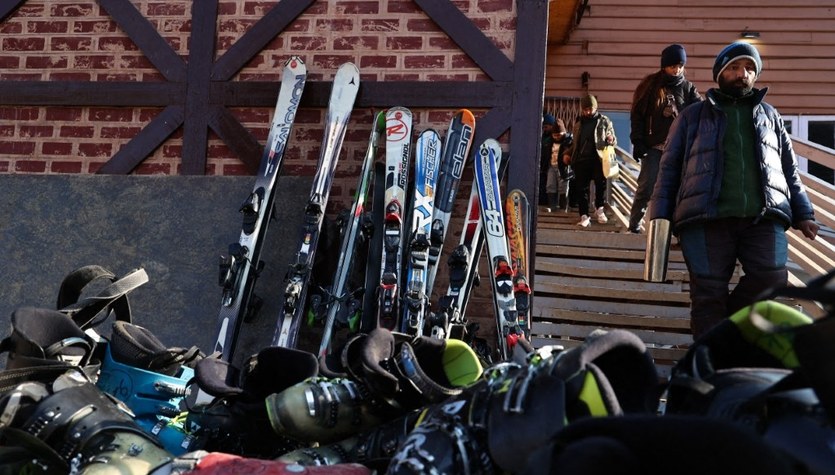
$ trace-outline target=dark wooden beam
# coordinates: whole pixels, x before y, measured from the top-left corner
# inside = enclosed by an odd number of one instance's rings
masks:
[[[129,0],[98,0],[99,4],[109,14],[156,68],[160,71],[167,80],[177,82],[185,81],[186,71],[186,66],[181,58],[161,36],[156,29],[136,8]],[[199,0],[194,3],[203,3]]]
[[[508,175],[507,189],[521,189],[526,195],[533,211],[529,241],[529,284],[534,288],[534,277],[532,271],[535,267],[536,231],[536,219],[537,215],[539,168],[541,148],[541,118],[544,96],[544,80],[547,49],[548,5],[547,0],[517,0],[516,52],[513,80],[515,84],[513,98],[511,153],[514,158],[514,165],[509,168]]]
[[[256,174],[259,168],[263,147],[245,127],[233,116],[229,110],[221,106],[211,106],[208,124],[211,128],[247,167],[252,174]]]
[[[513,62],[468,18],[449,0],[415,0],[416,4],[423,9],[432,20],[489,76],[495,81],[511,81],[513,74]]]
[[[26,0],[6,0],[0,4],[0,22],[4,21],[7,17],[14,13]]]
[[[209,93],[210,75],[215,52],[218,0],[195,0],[192,4],[192,26],[187,74],[187,90],[185,100],[185,112],[188,119],[184,125],[183,147],[181,175],[202,175],[206,173],[206,167],[208,147]]]
[[[170,106],[166,108],[147,125],[132,139],[124,146],[107,162],[96,172],[99,174],[128,174],[145,159],[176,130],[182,125],[185,119],[184,108],[180,106]]]
[[[452,108],[456,107],[481,108],[488,108],[500,105],[511,105],[513,84],[509,82],[463,82],[449,81],[432,83],[404,81],[390,82],[366,81],[361,84],[356,104],[357,107],[388,107],[395,104],[411,107],[433,107]],[[213,104],[241,107],[273,106],[280,87],[279,82],[244,81],[212,82],[209,102]],[[330,82],[322,82],[308,81],[300,106],[305,107],[326,107],[332,85]]]
[[[257,22],[222,55],[215,63],[212,69],[211,78],[215,81],[228,81],[271,41],[312,4],[315,0],[281,0],[266,15]]]
[[[157,82],[100,82],[78,81],[3,81],[0,90],[0,105],[52,106],[133,106],[162,107],[182,102],[185,92],[185,83]]]

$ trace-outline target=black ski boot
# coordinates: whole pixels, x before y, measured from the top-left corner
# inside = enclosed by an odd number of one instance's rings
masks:
[[[169,463],[173,457],[135,423],[127,407],[102,392],[79,370],[69,370],[50,384],[32,382],[20,384],[0,397],[0,427],[4,440],[2,446],[17,445],[31,452],[32,456],[20,473],[97,473],[105,469],[124,474],[146,474]]]
[[[239,369],[222,360],[215,358],[204,358],[196,365],[195,380],[199,389],[214,398],[211,402],[197,404],[195,400],[200,393],[194,386],[191,390],[186,428],[196,439],[192,449],[232,453],[250,457],[273,458],[300,447],[299,442],[272,431],[265,401],[269,395],[281,392],[295,384],[318,375],[318,361],[312,353],[281,347],[268,347],[247,360],[243,369]]]

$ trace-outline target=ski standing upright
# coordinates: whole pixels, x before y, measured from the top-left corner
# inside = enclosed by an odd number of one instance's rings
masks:
[[[510,335],[518,335],[520,331],[517,320],[516,300],[513,291],[513,272],[510,265],[502,202],[500,192],[496,159],[502,152],[498,144],[494,139],[488,139],[480,146],[475,163],[475,177],[478,188],[482,222],[490,267],[492,274],[491,279],[497,323],[498,337],[498,348],[500,360],[505,360],[509,355],[509,342],[516,341]]]
[[[518,189],[514,189],[508,193],[505,204],[508,242],[511,265],[513,272],[513,285],[519,326],[527,339],[530,334],[530,325],[529,316],[531,305],[531,290],[528,279],[529,273],[529,261],[528,257],[530,224],[531,220],[529,204],[525,193]],[[508,336],[511,340],[515,338],[512,334]]]
[[[418,136],[415,158],[415,173],[412,214],[408,246],[408,260],[404,301],[403,317],[400,327],[401,332],[416,336],[423,335],[424,315],[428,302],[427,291],[427,270],[435,195],[438,163],[441,152],[441,143],[438,133],[432,129],[427,129]]]
[[[404,205],[406,198],[406,190],[410,157],[412,126],[412,114],[407,108],[395,107],[388,110],[386,116],[386,168],[383,231],[383,243],[381,265],[381,274],[379,287],[378,326],[393,330],[397,330],[398,314],[400,310],[399,286],[402,279],[401,271],[402,253],[404,237]]]
[[[385,112],[379,112],[375,117],[360,175],[360,179],[353,204],[349,221],[341,246],[340,255],[332,292],[332,301],[329,306],[319,350],[319,357],[324,358],[330,350],[333,327],[339,313],[350,311],[344,307],[350,306],[349,297],[353,294],[347,290],[349,274],[355,268],[354,264],[365,211],[365,204],[369,194],[377,154],[376,150],[379,138],[385,131]]]
[[[431,295],[438,266],[438,261],[441,255],[445,238],[451,217],[461,177],[470,153],[475,130],[475,119],[472,113],[466,109],[459,110],[450,122],[443,148],[434,206],[428,264],[428,273],[426,283],[426,294]]]
[[[253,190],[240,209],[243,216],[243,222],[239,241],[230,245],[227,256],[221,256],[219,282],[223,289],[214,349],[224,361],[231,362],[235,344],[242,322],[251,318],[258,309],[260,300],[253,292],[254,285],[263,264],[260,260],[261,250],[269,222],[273,212],[277,178],[280,173],[284,154],[306,81],[307,71],[304,63],[298,56],[293,56],[286,62],[282,75],[281,84],[270,129]]]
[[[284,302],[272,342],[273,346],[294,348],[300,325],[305,312],[307,294],[320,232],[335,170],[350,116],[360,83],[359,72],[353,63],[344,63],[338,70],[334,78],[325,123],[324,135],[317,170],[305,210],[299,248],[285,278]]]

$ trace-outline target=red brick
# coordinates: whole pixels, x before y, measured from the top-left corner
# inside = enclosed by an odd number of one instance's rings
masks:
[[[121,37],[99,37],[99,48],[104,51],[136,51],[139,49],[135,43],[129,38]]]
[[[431,68],[443,68],[445,63],[445,58],[441,55],[424,55],[420,56],[408,56],[404,58],[404,66],[409,69],[416,68],[424,69]]]
[[[149,69],[154,67],[153,65],[147,57],[142,55],[131,56],[125,55],[121,56],[120,65],[123,69]]]
[[[140,175],[170,175],[172,170],[171,164],[165,163],[144,163],[144,162],[139,165],[133,170],[133,174]]]
[[[391,50],[419,50],[423,49],[423,38],[418,36],[403,36],[399,37],[386,37],[386,49]]]
[[[89,111],[88,116],[91,121],[123,122],[129,122],[133,120],[133,108],[118,108],[96,107],[92,107]]]
[[[25,67],[28,69],[39,69],[62,68],[66,68],[68,64],[68,60],[66,56],[30,56],[25,58]]]
[[[0,125],[0,137],[13,137],[14,135],[15,130],[15,126],[13,125]]]
[[[27,18],[39,18],[45,16],[45,11],[44,4],[28,4],[24,2],[18,9],[15,13],[14,17]]]
[[[237,2],[218,2],[218,16],[231,15],[235,15],[237,12],[237,6],[238,6]]]
[[[393,18],[391,19],[361,19],[361,31],[374,32],[395,32],[400,30],[400,20]]]
[[[82,108],[66,107],[51,107],[46,109],[46,121],[79,121],[82,117]]]
[[[239,34],[244,32],[248,30],[252,25],[256,23],[256,20],[244,19],[240,19],[236,18],[221,21],[218,27],[218,32],[229,32]]]
[[[375,56],[363,55],[360,59],[360,68],[393,68],[397,66],[397,57],[392,55],[384,56],[373,55]]]
[[[235,164],[222,164],[222,174],[225,176],[246,176],[251,175],[249,168],[242,163]]]
[[[60,129],[60,137],[85,138],[93,138],[95,130],[94,127],[88,126],[62,126]]]
[[[306,37],[300,36],[292,36],[290,39],[290,47],[292,51],[323,51],[327,45],[327,39],[321,36]]]
[[[297,19],[290,23],[284,31],[291,32],[304,32],[311,31],[312,27],[312,21],[308,19]],[[275,39],[274,38],[273,42],[277,41]],[[280,40],[280,38],[275,38]],[[271,45],[274,43],[270,43]]]
[[[119,30],[115,22],[109,21],[89,21],[77,20],[73,22],[73,32],[76,33],[98,33],[96,34],[115,32]]]
[[[263,2],[245,2],[243,8],[243,13],[246,15],[250,15],[263,16],[273,8],[276,2],[261,1]]]
[[[98,73],[100,74],[96,74],[96,80],[103,81],[111,81],[134,82],[140,82],[140,76],[136,73],[108,73],[104,74]]]
[[[87,173],[91,174],[95,174],[106,162],[107,161],[100,162],[94,161],[90,161],[88,164],[87,169]]]
[[[324,70],[331,70],[335,72],[342,63],[353,61],[354,57],[346,55],[332,55],[322,54],[322,55],[313,55],[312,67]],[[308,65],[308,70],[311,70],[311,65]]]
[[[4,38],[1,43],[3,51],[43,51],[45,47],[45,38],[27,37],[25,38]]]
[[[69,30],[67,21],[29,21],[27,24],[27,32],[37,34],[65,33]]]
[[[75,3],[77,4],[61,5],[53,5],[51,6],[49,15],[56,17],[87,17],[94,13],[94,4],[92,3],[87,4],[83,3]]]
[[[107,157],[111,156],[112,148],[112,144],[106,143],[83,143],[79,145],[78,151],[80,156],[85,157]]]
[[[11,74],[7,73],[5,74],[0,74],[0,80],[5,81],[14,81],[37,80],[42,80],[41,74],[37,73],[28,73],[30,74],[22,73],[17,74],[11,73]]]
[[[390,81],[416,81],[420,80],[419,74],[415,73],[395,73],[391,74],[385,74],[385,80]]]
[[[406,22],[406,30],[413,32],[433,32],[440,31],[440,29],[434,21],[429,19],[411,19]]]
[[[45,137],[51,137],[53,133],[53,127],[44,125],[45,126],[21,125],[19,130],[19,134],[20,138]]]
[[[166,2],[164,3],[149,3],[147,6],[147,16],[184,16],[189,13],[185,4],[172,2],[170,3]]]
[[[91,75],[88,73],[72,72],[74,73],[62,72],[49,72],[48,77],[50,80],[57,81],[88,81],[91,79]]]
[[[46,142],[41,145],[42,154],[47,155],[70,155],[72,152],[72,144],[65,142]]]
[[[427,75],[427,81],[469,81],[469,75],[465,73],[463,74],[458,74],[451,73],[447,74],[431,74]]]
[[[480,12],[490,13],[503,11],[508,12],[512,11],[513,1],[511,0],[480,0],[476,3]]]
[[[422,10],[417,6],[415,2],[406,0],[400,1],[396,1],[392,0],[387,3],[387,12],[392,13],[418,13]]]
[[[35,143],[30,141],[23,142],[7,141],[0,141],[0,155],[30,155],[34,153],[35,147]]]
[[[1,160],[3,161],[0,161],[0,173],[8,173],[10,168],[10,162],[5,160]]]
[[[92,39],[84,37],[53,37],[50,41],[51,50],[56,51],[92,51]]]
[[[18,67],[20,63],[20,57],[14,56],[0,56],[0,68],[7,69],[14,69]]]
[[[46,171],[46,162],[42,161],[21,160],[17,160],[14,164],[14,171],[21,173],[42,173]]]
[[[82,172],[82,163],[78,161],[53,161],[49,163],[50,171],[54,173],[59,173],[78,174]]]
[[[316,19],[316,27],[318,30],[322,30],[330,32],[347,31],[353,30],[354,24],[354,19],[341,19],[327,18],[325,19]]]
[[[438,37],[430,37],[428,40],[429,47],[440,50],[444,50],[459,49],[458,45],[450,38],[446,36],[442,36]]]
[[[102,127],[101,132],[101,138],[127,138],[129,139],[134,137],[141,131],[141,127]]]
[[[182,152],[183,150],[182,145],[164,145],[162,148],[162,156],[166,158],[178,158],[182,157]]]
[[[375,14],[379,13],[379,2],[375,1],[338,1],[336,4],[336,8],[337,14]]]
[[[23,32],[23,25],[19,22],[15,22],[8,20],[0,24],[0,34],[8,35],[19,34]]]
[[[477,66],[473,60],[468,55],[464,54],[457,54],[452,56],[452,69],[467,68],[472,68]]]
[[[39,117],[39,113],[40,109],[36,107],[20,107],[0,106],[0,119],[13,120],[17,121],[26,120],[37,120]]]
[[[192,24],[190,20],[182,19],[168,19],[162,22],[161,31],[165,32],[174,33],[186,33],[191,32],[192,28]]]
[[[334,40],[333,46],[334,50],[377,50],[379,46],[379,38],[375,36],[346,36],[344,37],[340,37]]]

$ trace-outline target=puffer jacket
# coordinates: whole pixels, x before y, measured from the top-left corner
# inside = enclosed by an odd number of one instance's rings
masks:
[[[723,175],[723,139],[727,123],[726,117],[717,103],[713,88],[707,92],[707,101],[694,104],[682,111],[671,128],[661,163],[648,214],[650,220],[661,218],[671,220],[674,233],[688,225],[716,218],[718,212],[717,205]],[[800,221],[814,219],[813,207],[799,178],[796,157],[782,118],[773,106],[763,102],[768,88],[754,89],[755,156],[759,164],[764,206],[759,216],[783,222],[784,227],[796,226]]]

